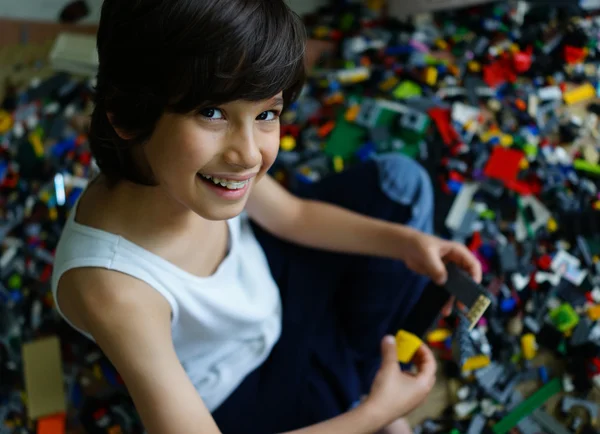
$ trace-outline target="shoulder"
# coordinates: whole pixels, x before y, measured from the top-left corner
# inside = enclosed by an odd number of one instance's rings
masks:
[[[57,285],[57,301],[63,314],[77,327],[84,331],[93,335],[96,330],[100,328],[113,326],[132,321],[145,321],[144,318],[165,318],[164,325],[170,327],[171,308],[167,300],[145,282],[128,275],[116,271],[100,268],[91,267],[87,268],[76,268],[63,273]]]

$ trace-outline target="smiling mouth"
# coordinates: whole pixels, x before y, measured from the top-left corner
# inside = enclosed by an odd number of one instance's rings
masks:
[[[211,175],[197,174],[204,182],[211,183],[217,186],[230,190],[237,190],[242,189],[247,186],[250,180],[238,181],[223,179],[210,176]]]

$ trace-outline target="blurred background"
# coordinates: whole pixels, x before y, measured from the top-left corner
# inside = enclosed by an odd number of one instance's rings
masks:
[[[304,18],[310,39],[306,57],[311,74],[301,97],[282,118],[281,152],[271,172],[286,186],[315,181],[384,152],[398,152],[417,160],[429,172],[436,192],[436,234],[464,243],[481,261],[489,307],[472,329],[461,310],[444,319],[432,318],[431,332],[424,337],[439,358],[439,381],[427,402],[409,417],[416,433],[599,433],[600,394],[600,104],[600,0],[490,1],[464,0],[390,1],[289,0],[290,5]],[[69,328],[57,315],[49,289],[54,251],[65,218],[95,171],[86,136],[93,95],[96,64],[95,35],[102,0],[0,0],[0,434],[135,433],[144,432],[120,377],[96,346]]]

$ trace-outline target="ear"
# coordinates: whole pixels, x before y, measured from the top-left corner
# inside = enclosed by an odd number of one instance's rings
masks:
[[[114,114],[109,112],[107,112],[107,117],[111,125],[119,137],[124,140],[129,140],[133,139],[135,135],[121,128],[115,126],[114,118]]]

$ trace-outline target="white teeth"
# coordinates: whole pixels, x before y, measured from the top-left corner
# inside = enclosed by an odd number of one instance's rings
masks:
[[[211,180],[214,184],[219,185],[231,190],[235,190],[243,188],[248,184],[249,180],[241,181],[228,180],[214,177],[207,175],[202,174],[200,175],[206,179]]]

